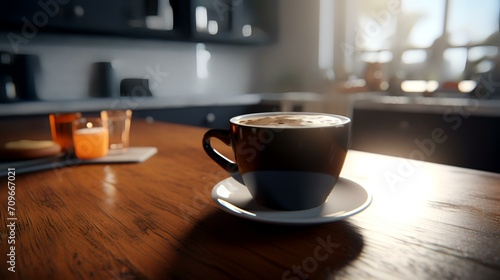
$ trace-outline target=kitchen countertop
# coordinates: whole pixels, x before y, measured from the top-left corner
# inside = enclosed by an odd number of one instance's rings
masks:
[[[96,98],[77,100],[67,100],[57,101],[53,100],[35,101],[28,101],[5,103],[0,103],[0,117],[6,116],[9,117],[16,116],[37,115],[55,113],[95,111],[109,109],[130,109],[135,110],[150,109],[173,108],[187,107],[210,106],[253,105],[258,104],[261,100],[260,94],[239,94],[237,95],[176,95],[165,97],[130,97],[108,98]]]
[[[378,93],[362,93],[356,95],[353,101],[353,109],[369,109],[387,111],[387,110],[396,111],[412,112],[433,113],[441,114],[451,112],[476,115],[491,116],[500,116],[500,100],[496,100],[473,98],[468,98],[464,95],[463,97],[450,97],[450,95],[442,97],[406,96],[397,96],[381,95]]]

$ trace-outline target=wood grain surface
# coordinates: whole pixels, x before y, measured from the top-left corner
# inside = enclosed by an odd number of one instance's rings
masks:
[[[202,151],[201,138],[206,129],[163,123],[149,123],[134,119],[131,130],[131,146],[156,146],[159,153],[143,163],[80,165],[25,174],[15,175],[15,272],[9,271],[8,255],[11,249],[8,243],[10,235],[8,204],[8,177],[0,177],[0,232],[1,236],[0,279],[334,279],[500,279],[500,175],[355,151],[350,151],[341,176],[357,182],[371,191],[374,197],[372,204],[365,211],[343,221],[311,226],[282,226],[259,223],[238,218],[218,209],[210,197],[211,190],[216,183],[229,176]],[[221,144],[218,148],[230,156],[230,150]]]

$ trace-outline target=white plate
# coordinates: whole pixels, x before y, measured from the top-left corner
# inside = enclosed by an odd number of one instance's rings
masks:
[[[369,206],[372,200],[372,195],[365,188],[354,182],[344,178],[340,178],[326,201],[323,205],[311,209],[296,211],[284,211],[267,208],[256,203],[252,198],[247,188],[232,178],[227,178],[218,183],[212,190],[212,198],[220,208],[227,212],[236,216],[256,221],[277,224],[316,224],[332,222],[344,219],[360,212]]]

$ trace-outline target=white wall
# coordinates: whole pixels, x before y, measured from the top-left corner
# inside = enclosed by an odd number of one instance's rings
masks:
[[[40,55],[43,76],[38,91],[41,98],[46,100],[59,99],[79,99],[89,96],[89,76],[92,63],[100,61],[114,61],[117,78],[144,78],[156,71],[161,72],[158,80],[150,79],[150,85],[154,95],[159,96],[197,94],[225,94],[232,95],[250,92],[251,86],[251,77],[253,73],[254,63],[254,48],[247,46],[236,46],[217,44],[206,44],[206,50],[210,52],[210,59],[208,63],[209,77],[205,79],[198,79],[196,69],[196,43],[186,43],[168,41],[135,39],[60,35],[49,35],[40,33],[26,44],[20,45],[19,53],[28,53]],[[0,51],[14,52],[5,33],[0,35]]]
[[[260,48],[259,53],[259,64],[261,68],[256,77],[258,83],[257,87],[259,91],[275,91],[279,92],[292,91],[309,91],[318,92],[324,90],[324,75],[320,70],[318,65],[319,31],[319,0],[311,0],[307,1],[299,0],[283,0],[279,2],[279,39],[276,44]]]
[[[320,6],[322,1],[335,1],[333,0],[279,0],[279,38],[276,44],[259,48],[258,60],[259,70],[255,76],[255,90],[261,92],[313,92],[321,94],[325,99],[314,106],[314,110],[331,113],[350,115],[350,103],[353,96],[334,92],[334,85],[333,69],[329,71],[320,69],[319,62],[320,27]],[[326,51],[334,52],[332,44],[339,43],[333,41],[333,22],[331,26],[327,25],[325,32],[329,34],[331,41]],[[333,17],[333,8],[329,14]],[[336,3],[329,3],[330,8]],[[330,61],[329,65],[336,62]],[[330,58],[333,60],[333,52]]]

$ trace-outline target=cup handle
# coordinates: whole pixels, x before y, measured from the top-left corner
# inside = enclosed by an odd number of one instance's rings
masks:
[[[227,145],[231,147],[232,143],[229,130],[221,129],[211,129],[205,133],[203,139],[203,147],[208,156],[213,160],[221,167],[229,173],[229,175],[239,182],[239,183],[244,184],[240,173],[239,172],[238,167],[236,163],[230,160],[221,154],[211,146],[211,142],[210,141],[212,137],[216,138],[221,141]]]

